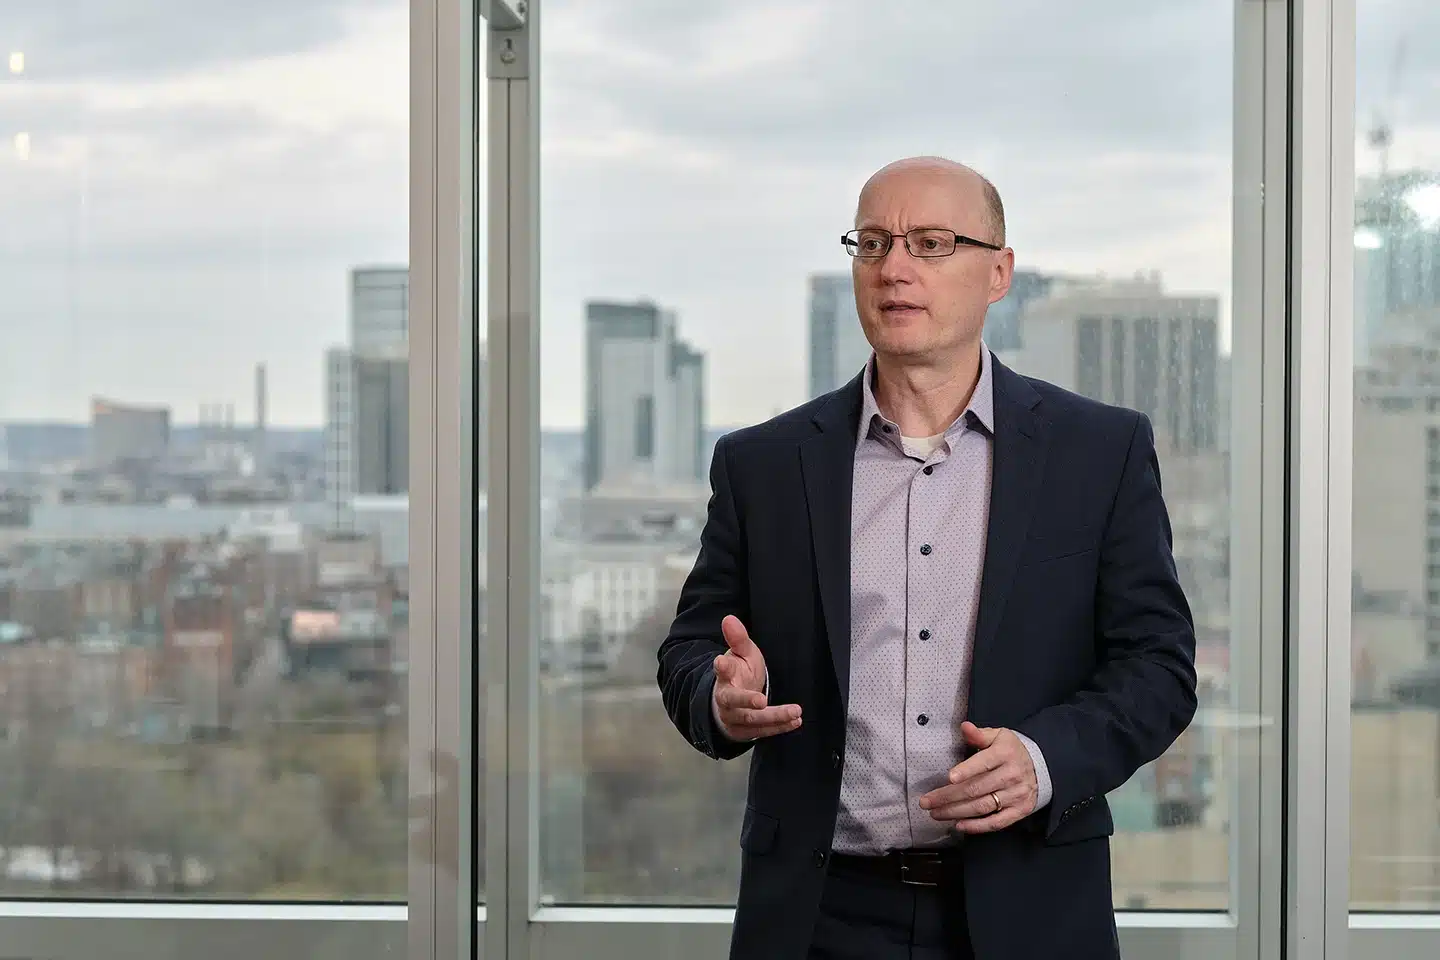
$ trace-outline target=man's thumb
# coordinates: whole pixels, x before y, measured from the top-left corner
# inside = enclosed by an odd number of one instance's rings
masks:
[[[983,749],[990,746],[996,739],[1000,731],[994,728],[981,728],[969,721],[964,721],[961,727],[962,734],[966,742],[971,746]]]
[[[722,632],[729,649],[742,658],[752,656],[756,649],[745,627],[738,617],[729,614],[722,621]]]

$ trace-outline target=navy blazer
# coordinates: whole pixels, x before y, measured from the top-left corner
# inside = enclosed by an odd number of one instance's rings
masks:
[[[1151,425],[1142,414],[1096,402],[1012,371],[994,360],[995,424],[989,527],[974,643],[969,718],[981,727],[1009,727],[1030,736],[1043,752],[1054,786],[1050,805],[1005,831],[964,838],[965,899],[976,956],[1021,960],[1117,958],[1108,843],[1114,827],[1105,795],[1164,752],[1190,722],[1196,707],[1193,621],[1176,574]],[[734,960],[804,960],[815,923],[838,809],[850,667],[850,564],[851,488],[862,391],[859,376],[840,389],[768,421],[721,438],[711,464],[712,493],[698,557],[680,595],[676,618],[659,651],[658,679],[666,710],[686,741],[717,760],[751,752],[748,799],[740,839],[742,865],[731,951]],[[751,743],[730,743],[717,728],[711,712],[714,657],[726,650],[719,623],[728,613],[739,616],[766,657],[772,704],[799,703],[805,722],[793,732]]]

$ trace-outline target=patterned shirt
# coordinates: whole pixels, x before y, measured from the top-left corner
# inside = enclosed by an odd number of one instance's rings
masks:
[[[992,475],[993,387],[989,349],[982,347],[980,375],[968,407],[943,434],[928,438],[904,438],[897,424],[881,414],[873,392],[874,358],[866,366],[853,479],[851,543],[851,662],[845,758],[833,848],[846,853],[880,854],[889,850],[948,845],[960,839],[952,825],[936,821],[917,805],[922,795],[946,783],[949,770],[968,755],[959,728],[967,714],[974,635],[984,561]],[[1034,763],[1040,790],[1037,807],[1048,805],[1052,786],[1039,747],[1021,735]]]

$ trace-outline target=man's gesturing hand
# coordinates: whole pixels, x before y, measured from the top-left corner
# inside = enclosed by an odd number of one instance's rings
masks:
[[[764,693],[767,671],[763,655],[737,616],[730,615],[722,620],[722,631],[728,647],[727,652],[717,657],[714,663],[716,678],[713,696],[716,716],[724,732],[733,740],[747,741],[789,732],[801,725],[801,708],[795,704],[769,707]]]
[[[937,821],[955,821],[955,830],[969,834],[991,832],[1007,828],[1032,813],[1038,800],[1038,781],[1032,758],[1018,736],[1012,730],[1001,728],[980,728],[967,720],[960,728],[965,742],[977,751],[951,770],[948,777],[949,783],[920,797],[920,805]]]

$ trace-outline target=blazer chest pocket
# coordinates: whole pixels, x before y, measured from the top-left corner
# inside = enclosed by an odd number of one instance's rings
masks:
[[[1098,531],[1094,526],[1075,529],[1065,530],[1029,537],[1021,561],[1022,565],[1031,566],[1093,552],[1098,546]]]
[[[747,805],[744,812],[740,840],[740,846],[745,852],[756,855],[762,855],[770,852],[774,845],[778,826],[778,820]]]

